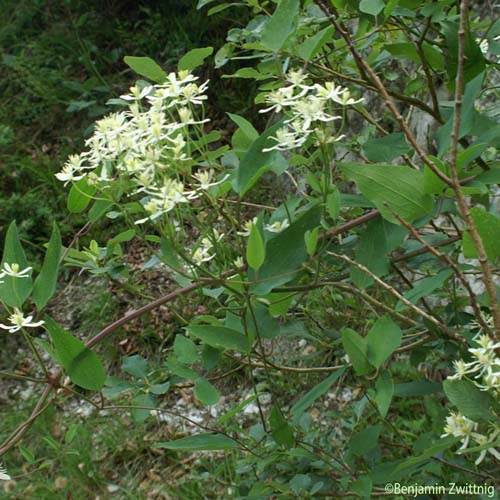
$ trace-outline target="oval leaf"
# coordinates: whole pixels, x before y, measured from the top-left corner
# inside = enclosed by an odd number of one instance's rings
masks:
[[[255,270],[258,270],[262,265],[265,259],[265,248],[261,233],[258,227],[254,224],[251,229],[247,244],[246,254],[246,258],[249,265],[251,267]]]
[[[249,340],[241,333],[235,330],[221,326],[203,325],[187,326],[187,331],[193,336],[198,338],[209,345],[216,348],[229,349],[244,352],[249,352],[250,348]]]
[[[345,163],[341,167],[348,179],[355,182],[363,195],[375,204],[385,219],[396,224],[400,224],[398,220],[394,217],[393,212],[397,213],[401,218],[410,222],[427,214],[431,214],[434,205],[433,198],[425,192],[423,174],[417,170],[407,167],[384,165],[363,165],[351,163]]]
[[[134,72],[151,80],[158,83],[162,83],[167,79],[167,75],[159,65],[155,61],[148,57],[143,57],[125,56],[124,61]]]
[[[445,380],[443,383],[443,388],[446,395],[453,405],[457,407],[460,412],[465,416],[475,421],[482,420],[487,420],[494,417],[493,409],[494,401],[488,393],[482,391],[471,382],[464,380]]]
[[[289,35],[293,32],[295,24],[295,20],[298,14],[300,5],[299,0],[281,0],[273,14],[265,26],[262,34],[261,43],[267,48],[273,51],[278,51],[284,44]]]
[[[179,60],[178,67],[179,71],[185,70],[190,71],[195,68],[202,65],[205,59],[213,53],[213,47],[206,47],[204,48],[196,48],[188,52]]]
[[[8,276],[4,276],[0,281],[0,296],[0,300],[4,302],[8,306],[20,308],[30,294],[32,289],[32,281],[31,276],[23,278],[19,278]],[[1,264],[2,269],[5,263],[12,264],[18,264],[21,271],[29,266],[28,265],[24,251],[20,241],[15,221],[13,221],[8,228],[5,240]]]
[[[55,352],[59,361],[67,373],[72,382],[85,389],[98,391],[102,389],[104,385],[106,376],[102,365],[96,354],[89,349],[85,344],[67,332],[57,323],[52,319],[47,317],[45,321],[45,327],[54,345]]]
[[[86,178],[83,178],[74,184],[71,188],[68,196],[67,205],[68,210],[72,213],[79,213],[84,211],[92,200],[92,196],[95,194],[96,190],[95,186],[90,186]]]
[[[54,224],[52,234],[49,242],[40,274],[36,278],[33,289],[33,299],[38,310],[41,310],[48,302],[55,292],[57,283],[57,278],[62,252],[62,245],[60,233],[56,224]]]
[[[161,442],[156,444],[156,447],[169,449],[172,450],[193,450],[202,451],[223,450],[232,449],[238,447],[237,443],[232,439],[224,435],[218,434],[200,434],[198,435],[190,436],[176,440],[167,442]]]

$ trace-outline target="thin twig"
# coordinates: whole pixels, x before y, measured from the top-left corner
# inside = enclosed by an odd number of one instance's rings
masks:
[[[367,274],[375,281],[409,308],[433,324],[446,334],[449,337],[461,343],[466,343],[465,339],[451,330],[433,316],[429,314],[411,302],[394,288],[374,274],[369,269],[345,255],[332,252],[327,252],[331,255],[340,259],[361,270]]]

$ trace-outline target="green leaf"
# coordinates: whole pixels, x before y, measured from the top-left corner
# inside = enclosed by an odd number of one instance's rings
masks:
[[[383,371],[377,379],[375,386],[376,391],[375,400],[382,418],[386,418],[394,392],[394,385],[393,380],[391,374],[387,371]]]
[[[431,194],[442,194],[447,187],[445,183],[426,165],[424,168],[424,189],[426,193]],[[449,177],[449,170],[448,165],[443,162],[439,159],[435,157],[431,156],[430,158],[439,169],[442,172]]]
[[[120,233],[108,241],[107,246],[110,247],[117,244],[130,241],[135,237],[136,233],[135,229],[129,229]]]
[[[363,165],[352,163],[343,163],[341,167],[348,179],[354,181],[364,196],[374,203],[381,212],[382,216],[392,223],[399,224],[392,212],[396,213],[403,219],[409,222],[427,214],[431,214],[434,205],[433,198],[424,191],[423,173],[409,167],[400,167],[381,165]]]
[[[182,335],[176,335],[173,347],[174,352],[179,362],[187,364],[191,364],[198,360],[199,356],[197,351],[196,346],[192,340]]]
[[[310,61],[327,42],[332,39],[332,37],[334,30],[332,26],[328,26],[314,35],[306,38],[304,42],[297,47],[297,52],[300,57],[306,61]]]
[[[32,283],[31,274],[27,277],[23,278],[19,278],[8,276],[4,276],[0,281],[0,296],[0,300],[10,307],[16,307],[20,308],[29,296],[32,289]],[[19,238],[17,227],[14,220],[9,226],[5,239],[1,265],[2,270],[5,263],[11,264],[18,264],[20,271],[27,268],[28,265],[24,251]]]
[[[202,451],[225,450],[237,448],[238,444],[232,439],[224,435],[218,434],[200,434],[191,436],[168,442],[161,442],[156,444],[155,447],[164,448],[172,450],[183,450]]]
[[[247,244],[246,255],[246,259],[250,267],[257,271],[261,267],[264,262],[265,258],[265,248],[261,233],[259,228],[254,223],[251,228],[250,234],[248,238]]]
[[[163,382],[165,383],[158,384],[154,384],[150,386],[150,392],[153,394],[158,395],[162,395],[166,393],[169,389],[171,384],[169,383],[171,382]]]
[[[308,256],[304,236],[306,231],[318,226],[321,215],[321,206],[315,205],[289,226],[275,237],[269,240],[266,245],[266,257],[258,275],[259,283],[251,287],[254,294],[267,295],[275,286],[279,286],[293,279],[299,266],[306,260]],[[249,276],[252,281],[255,277],[255,273],[249,272]]]
[[[485,70],[485,58],[473,34],[467,26],[465,37],[465,41],[464,78],[466,84]],[[457,21],[450,21],[446,20],[441,22],[442,29],[448,50],[446,69],[448,73],[450,82],[453,88],[457,72],[458,64],[458,42],[459,25]]]
[[[179,270],[182,266],[181,262],[171,242],[167,238],[161,237],[160,248],[161,252],[160,256],[160,260],[166,264],[171,268],[175,270]]]
[[[377,446],[379,437],[382,430],[382,424],[369,426],[361,431],[353,435],[350,441],[349,450],[352,454],[356,456],[360,456],[364,455],[370,451]]]
[[[395,471],[399,471],[404,470],[408,468],[413,467],[427,461],[433,456],[451,447],[457,442],[457,438],[448,437],[446,438],[441,438],[438,442],[427,449],[421,455],[410,457],[406,459],[401,463],[397,465]]]
[[[261,303],[257,302],[252,307],[252,312],[247,308],[246,315],[246,325],[249,334],[255,337],[258,333],[261,338],[274,338],[280,335],[280,326],[279,321],[270,314],[268,307]],[[245,331],[241,323],[241,332]]]
[[[79,213],[84,211],[92,200],[92,198],[96,191],[96,187],[89,185],[87,178],[83,178],[72,185],[68,197],[67,202],[67,206],[68,210],[72,213]]]
[[[275,52],[281,49],[289,35],[294,31],[295,23],[296,18],[299,12],[300,4],[300,0],[281,0],[273,14],[266,24],[262,32],[261,43],[270,50]]]
[[[146,379],[148,372],[147,360],[139,355],[133,355],[124,357],[121,366],[122,370],[131,375],[135,378],[140,379]]]
[[[237,170],[236,183],[235,190],[241,197],[249,190],[266,171],[270,170],[274,161],[279,154],[274,151],[263,152],[264,149],[274,146],[277,142],[269,138],[275,135],[276,131],[283,126],[282,120],[268,129],[253,142],[250,147],[241,160]]]
[[[348,355],[354,369],[358,375],[363,375],[373,370],[369,362],[367,354],[367,346],[366,339],[362,337],[356,332],[349,328],[345,328],[342,332],[342,341],[344,349]]]
[[[372,366],[378,369],[401,344],[402,336],[402,332],[398,325],[387,315],[377,320],[377,321],[370,330],[366,338],[367,344],[367,357]]]
[[[291,448],[294,444],[295,441],[292,427],[288,423],[284,417],[281,412],[277,407],[273,407],[271,411],[269,422],[271,427],[271,433],[275,442],[279,445],[285,446],[287,448]]]
[[[385,9],[385,4],[383,0],[362,0],[359,4],[359,10],[364,13],[369,14],[373,16],[376,16]]]
[[[297,474],[289,481],[290,488],[296,495],[300,495],[308,492],[312,482],[311,476],[307,474]]]
[[[304,235],[307,252],[309,256],[315,255],[314,254],[316,250],[319,237],[319,227],[315,227],[312,231],[306,231],[305,235]]]
[[[366,157],[373,162],[390,162],[404,154],[408,153],[410,149],[406,141],[403,133],[392,133],[376,139],[371,139],[365,143],[363,148]]]
[[[475,108],[476,99],[481,91],[484,78],[484,73],[480,73],[466,85],[463,97],[460,118],[459,139],[467,135],[472,132],[475,122],[475,118],[478,114]],[[436,138],[438,143],[438,156],[441,158],[451,145],[451,138],[454,120],[454,109],[448,120],[443,126],[439,128],[436,134]]]
[[[410,382],[406,383],[396,384],[394,388],[394,396],[401,397],[413,397],[422,396],[430,394],[433,394],[442,390],[442,386],[441,383],[425,381],[423,381],[418,381]]]
[[[495,403],[491,395],[486,392],[482,391],[471,382],[466,380],[445,380],[443,383],[443,388],[446,395],[452,404],[465,416],[475,421],[487,420],[495,417],[492,409]]]
[[[95,202],[89,211],[88,217],[89,221],[93,223],[100,219],[103,215],[107,213],[109,208],[111,208],[114,204],[113,202],[99,199],[95,201]]]
[[[365,228],[361,233],[358,239],[355,250],[355,260],[369,269],[374,274],[379,277],[386,275],[389,270],[389,259],[387,255],[387,242],[385,230],[385,226],[390,224],[379,217],[376,219],[369,221]],[[353,266],[350,271],[351,278],[354,284],[360,288],[365,288],[373,283],[373,278],[364,271]]]
[[[62,365],[71,381],[75,384],[85,389],[99,391],[103,388],[106,377],[104,368],[100,361],[94,352],[89,349],[85,344],[64,330],[59,324],[49,317],[45,318],[45,327],[54,345],[54,349],[59,361]]]
[[[148,57],[143,57],[125,56],[124,61],[133,71],[139,75],[143,76],[154,82],[159,83],[163,83],[167,80],[167,75],[159,65],[155,61]]]
[[[150,415],[152,407],[153,409],[156,405],[156,399],[152,394],[148,393],[138,393],[132,400],[132,405],[139,407],[145,407],[143,408],[137,408],[131,409],[131,414],[134,421],[138,423],[143,423]]]
[[[490,260],[493,260],[500,256],[500,218],[494,214],[490,213],[479,207],[473,207],[470,212],[484,246],[487,255]],[[466,258],[477,258],[477,252],[474,244],[469,232],[465,231],[463,234],[463,253]]]
[[[359,478],[353,481],[350,485],[350,490],[352,491],[361,497],[367,499],[372,498],[372,479],[368,476],[360,476]]]
[[[217,403],[220,399],[220,395],[216,388],[207,380],[201,377],[195,381],[194,390],[194,394],[197,399],[206,405],[212,405]]]
[[[443,284],[452,274],[452,269],[444,269],[434,276],[422,279],[414,282],[414,287],[403,294],[405,298],[409,300],[413,304],[417,303],[420,299],[428,296],[436,290],[441,288]],[[401,311],[405,309],[406,305],[399,301],[396,307],[396,311]]]
[[[243,334],[235,330],[221,326],[203,325],[195,325],[193,326],[188,326],[187,330],[190,334],[211,346],[217,348],[234,350],[242,352],[249,352],[251,348],[249,341]]]
[[[185,70],[190,71],[195,68],[201,66],[206,58],[210,56],[213,52],[213,47],[206,47],[202,48],[197,48],[193,49],[188,52],[179,60],[178,65],[178,70],[180,71]]]
[[[59,266],[62,254],[62,245],[60,233],[56,224],[54,223],[52,234],[49,241],[42,268],[34,283],[33,292],[33,299],[38,310],[43,308],[54,294],[56,290]]]
[[[245,135],[247,139],[253,142],[260,136],[257,131],[250,122],[241,116],[231,113],[226,113],[234,123],[235,122]]]
[[[295,420],[301,417],[306,410],[311,407],[314,402],[328,391],[332,384],[340,378],[347,368],[343,367],[338,370],[312,388],[293,405],[290,411]]]
[[[421,58],[414,44],[407,42],[402,43],[393,43],[384,45],[384,48],[397,58],[408,59],[421,65]],[[425,42],[422,47],[427,63],[434,69],[444,69],[444,58],[441,52],[433,46]]]
[[[326,205],[329,216],[334,220],[336,220],[340,213],[341,203],[341,196],[337,186],[332,186],[333,191],[327,195],[326,201]]]

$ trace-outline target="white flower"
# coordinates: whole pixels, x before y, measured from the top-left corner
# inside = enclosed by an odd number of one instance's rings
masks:
[[[444,428],[444,434],[440,437],[444,437],[450,435],[454,437],[462,438],[462,445],[460,449],[465,449],[467,446],[473,431],[475,431],[477,427],[477,423],[458,413],[452,413],[446,418],[446,424]]]
[[[496,356],[495,349],[500,348],[500,342],[494,343],[487,334],[476,336],[475,340],[481,346],[477,348],[470,348],[469,351],[476,360],[470,365],[476,367],[479,371],[478,376],[482,376],[485,372],[489,375],[493,373],[495,367],[500,367],[500,359]]]
[[[500,390],[500,371],[493,373],[488,373],[484,374],[483,379],[484,383],[482,384],[476,382],[476,386],[483,391],[491,391]]]
[[[201,124],[205,123],[210,121],[209,117],[203,120],[196,120],[192,112],[188,107],[182,107],[177,110],[179,117],[180,123],[178,124],[180,127],[188,125]]]
[[[448,379],[451,380],[460,380],[466,375],[475,371],[476,371],[476,369],[472,367],[471,368],[472,364],[468,364],[466,363],[462,360],[458,360],[453,362],[455,370],[455,374],[453,376],[449,376]]]
[[[475,433],[474,432],[472,436],[474,440],[479,446],[483,446],[494,442],[500,431],[499,429],[498,429],[489,436],[485,436],[481,434]],[[491,454],[498,460],[500,460],[500,454],[494,447],[490,447],[492,448],[487,448],[482,450],[479,455],[475,462],[475,465],[479,465],[484,459],[487,453]]]
[[[304,85],[305,80],[307,79],[307,75],[300,69],[298,70],[289,70],[285,77],[287,81],[291,83],[291,87],[298,87],[306,91],[312,89],[314,86]]]
[[[130,90],[130,94],[128,94],[120,96],[121,99],[129,101],[133,101],[142,100],[145,96],[149,94],[153,88],[153,86],[146,86],[141,89],[140,88],[136,86],[132,86],[129,90]]]
[[[203,104],[203,101],[207,99],[207,96],[203,94],[208,86],[208,80],[200,86],[194,83],[189,83],[182,89],[181,94],[182,99],[179,101],[184,105],[188,104],[199,105]]]
[[[257,223],[258,219],[259,218],[255,217],[251,220],[247,221],[243,224],[243,231],[241,231],[237,232],[238,235],[243,236],[249,236],[251,232],[253,226]]]
[[[203,190],[207,190],[211,187],[223,183],[229,176],[229,174],[226,175],[219,181],[212,182],[214,176],[214,172],[213,168],[208,170],[202,170],[197,172],[192,175],[198,182],[198,189]]]
[[[303,132],[301,136],[299,133],[292,131],[286,127],[282,127],[276,131],[276,136],[270,136],[270,140],[271,139],[277,142],[277,144],[269,148],[265,148],[261,151],[266,152],[276,150],[281,151],[293,149],[297,148],[304,144],[307,138],[307,132]]]
[[[16,308],[15,307],[14,312],[8,319],[11,325],[5,325],[0,323],[0,328],[7,330],[11,333],[15,333],[25,327],[34,328],[43,325],[45,321],[41,321],[34,323],[32,322],[33,318],[32,315],[25,317],[24,316],[23,312]]]
[[[280,112],[283,108],[291,105],[296,97],[293,96],[293,92],[294,88],[291,86],[287,87],[281,88],[275,91],[271,91],[266,97],[266,102],[271,105],[270,107],[260,110],[259,113],[265,113],[271,111]]]
[[[476,39],[476,43],[478,43],[480,49],[483,55],[487,55],[489,48],[489,44],[487,39],[484,39],[482,40],[478,38]]]
[[[29,278],[29,273],[33,267],[28,267],[20,271],[20,265],[16,263],[9,264],[5,262],[3,269],[0,273],[0,278],[5,277],[3,276],[8,276],[16,278]]]
[[[326,100],[335,100],[339,99],[343,90],[344,90],[342,86],[337,86],[332,82],[325,82],[324,86],[315,83],[314,87],[316,90],[316,97]]]
[[[0,480],[4,481],[8,481],[12,479],[11,478],[7,473],[6,468],[5,470],[1,464],[0,465]]]
[[[275,223],[265,225],[264,228],[266,230],[273,233],[279,233],[281,232],[290,226],[289,220],[287,219],[283,219],[285,220],[273,222]]]
[[[316,121],[327,122],[338,119],[341,117],[331,115],[325,112],[325,101],[314,96],[308,96],[307,98],[299,100],[293,103],[293,118],[286,123],[294,121],[292,120],[299,119],[303,124],[303,131],[309,130],[312,123]]]
[[[211,260],[215,257],[215,254],[210,253],[211,249],[211,247],[207,247],[202,245],[196,249],[192,255],[192,259],[195,263],[199,265],[204,262],[207,262]]]
[[[64,182],[65,187],[69,182],[75,182],[85,177],[85,174],[75,175],[75,171],[70,164],[65,164],[60,172],[55,174],[55,177],[60,181]]]

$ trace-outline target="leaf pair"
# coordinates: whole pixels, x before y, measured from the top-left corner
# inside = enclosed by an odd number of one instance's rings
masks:
[[[366,337],[363,337],[353,330],[349,328],[344,329],[342,333],[342,340],[344,348],[348,355],[354,369],[358,375],[364,375],[369,373],[376,369],[378,370],[394,351],[400,346],[402,338],[402,332],[398,325],[391,320],[387,315],[379,319],[373,326]]]

